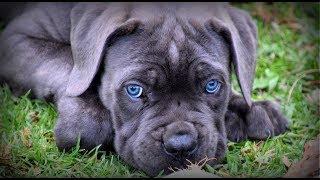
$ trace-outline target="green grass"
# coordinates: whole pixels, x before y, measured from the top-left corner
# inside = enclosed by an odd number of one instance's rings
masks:
[[[287,157],[291,163],[297,162],[302,157],[303,147],[305,142],[316,137],[319,133],[320,125],[319,103],[308,100],[310,93],[319,88],[319,60],[319,39],[319,4],[309,5],[307,10],[303,10],[301,5],[296,6],[288,3],[275,3],[271,5],[262,4],[264,14],[271,13],[273,21],[268,21],[268,17],[261,16],[258,12],[260,6],[256,3],[245,4],[235,3],[235,5],[249,11],[257,22],[259,33],[259,40],[258,61],[254,85],[253,96],[255,100],[267,99],[271,100],[280,99],[284,113],[290,120],[290,131],[265,141],[245,141],[238,143],[229,142],[226,156],[221,165],[213,167],[206,165],[203,169],[221,176],[252,177],[278,177],[284,175],[287,170],[282,158]],[[0,92],[0,176],[55,177],[104,177],[108,176],[145,177],[144,173],[138,171],[127,165],[117,155],[106,152],[98,152],[98,147],[90,153],[82,154],[78,146],[70,153],[59,152],[55,144],[53,130],[57,115],[54,105],[38,100],[32,100],[26,95],[19,97],[14,97],[7,87],[1,87]],[[318,17],[308,17],[306,12],[314,14]],[[234,89],[240,89],[234,82]],[[101,157],[97,158],[99,153]]]

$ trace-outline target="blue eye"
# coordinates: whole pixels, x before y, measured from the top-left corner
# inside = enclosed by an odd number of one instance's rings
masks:
[[[141,96],[143,89],[141,86],[133,84],[131,84],[127,86],[126,89],[127,92],[130,97],[135,98],[139,98]]]
[[[205,87],[206,91],[206,92],[210,93],[214,93],[218,91],[220,88],[221,84],[218,80],[212,79],[214,80],[211,80],[207,83]]]

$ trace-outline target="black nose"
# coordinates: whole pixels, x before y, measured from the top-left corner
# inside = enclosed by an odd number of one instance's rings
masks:
[[[197,147],[197,142],[193,136],[189,134],[175,134],[165,140],[164,142],[164,146],[165,150],[167,153],[176,157],[183,157],[188,156],[192,154],[196,151]]]

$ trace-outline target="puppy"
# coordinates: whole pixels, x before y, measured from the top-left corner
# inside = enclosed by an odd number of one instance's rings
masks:
[[[288,128],[288,121],[282,114],[278,105],[269,101],[252,102],[251,93],[256,64],[257,30],[252,18],[245,12],[223,3],[99,3],[31,3],[7,25],[1,35],[0,48],[0,77],[17,93],[31,89],[35,98],[51,100],[57,105],[59,114],[55,129],[55,137],[58,148],[69,150],[75,145],[79,136],[81,148],[90,150],[98,145],[104,150],[114,149],[124,161],[136,168],[144,171],[151,176],[156,176],[162,169],[168,175],[170,167],[184,168],[188,161],[197,162],[206,157],[215,159],[207,163],[212,165],[218,163],[225,155],[227,139],[234,141],[240,141],[246,139],[263,139],[283,133]],[[243,96],[236,95],[232,92],[230,83],[232,68],[235,71]]]

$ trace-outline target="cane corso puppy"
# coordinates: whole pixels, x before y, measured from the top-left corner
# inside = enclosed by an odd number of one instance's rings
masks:
[[[188,161],[197,162],[206,157],[215,159],[207,163],[214,165],[225,156],[227,139],[234,141],[240,141],[246,139],[263,139],[283,133],[288,128],[288,122],[281,112],[278,104],[268,101],[252,102],[251,95],[256,63],[257,35],[256,25],[249,14],[225,3],[98,3],[30,3],[7,24],[1,36],[0,59],[1,63],[0,72],[1,80],[5,82],[17,93],[31,89],[34,97],[53,101],[57,105],[59,114],[55,129],[55,139],[59,149],[71,150],[80,136],[80,147],[89,150],[101,144],[102,150],[114,149],[124,161],[136,168],[144,171],[151,176],[157,175],[162,170],[169,174],[169,167],[184,168]],[[235,95],[231,89],[231,74],[234,69],[243,96]]]

